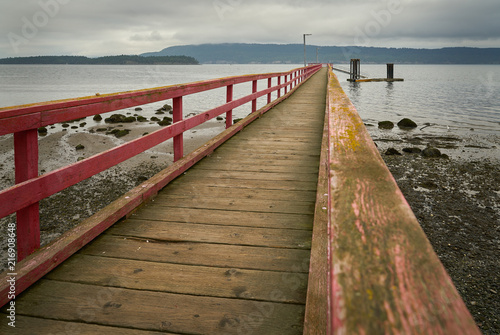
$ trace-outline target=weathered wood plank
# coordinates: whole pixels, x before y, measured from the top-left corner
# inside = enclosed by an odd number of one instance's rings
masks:
[[[186,176],[193,178],[217,178],[241,180],[275,181],[294,181],[311,182],[314,186],[317,181],[317,174],[313,173],[302,173],[298,174],[294,173],[283,173],[263,172],[259,173],[240,171],[222,171],[200,170],[193,169],[186,172],[183,178],[187,179]]]
[[[248,129],[241,132],[242,140],[245,141],[255,141],[256,137],[254,136],[259,136],[269,141],[293,141],[297,140],[300,142],[310,140],[317,140],[318,134],[316,131],[316,127],[312,127],[308,129],[303,128],[300,132],[294,129],[281,129],[277,132],[276,128],[259,126],[261,127],[258,129]]]
[[[250,130],[242,133],[239,137],[240,141],[251,143],[258,143],[287,142],[306,143],[310,141],[314,141],[318,139],[318,134],[314,131],[306,133],[288,132],[284,132],[268,131],[264,130],[254,131]],[[260,139],[255,137],[260,135]]]
[[[235,148],[258,149],[266,149],[293,150],[300,151],[304,150],[313,149],[311,150],[319,149],[320,145],[315,140],[314,142],[305,140],[301,141],[285,141],[255,140],[252,141],[248,140],[243,141],[236,141],[227,143],[226,148]]]
[[[234,211],[230,211],[207,209],[201,209],[191,208],[189,212],[182,208],[156,208],[152,205],[147,205],[140,209],[130,217],[134,218],[140,218],[144,220],[155,221],[204,224],[223,225],[250,227],[270,228],[287,229],[312,230],[312,225],[313,215],[290,214],[276,213],[252,212],[247,212],[237,218],[237,220],[227,220],[235,215]]]
[[[315,191],[290,191],[284,192],[279,190],[247,189],[240,188],[236,185],[229,187],[221,187],[215,182],[210,185],[209,180],[205,179],[206,183],[193,185],[185,185],[181,183],[173,182],[169,187],[159,194],[157,198],[164,195],[172,195],[188,197],[210,197],[216,192],[220,192],[226,198],[251,199],[266,200],[270,200],[302,202],[308,203],[315,200]]]
[[[183,182],[190,183],[194,181],[198,183],[214,185],[225,187],[229,187],[234,186],[237,180],[237,187],[242,188],[247,188],[269,190],[284,190],[307,191],[316,191],[316,182],[312,181],[286,180],[281,180],[278,182],[271,180],[263,180],[239,179],[224,177],[207,177],[200,174],[199,176],[187,175],[182,175]]]
[[[121,222],[109,229],[109,233],[116,235],[138,237],[146,238],[152,241],[167,242],[183,241],[242,245],[302,249],[310,249],[311,240],[311,232],[304,230],[270,229],[266,228],[255,228],[232,226],[221,226],[197,224],[149,221],[145,220],[130,219],[125,222]],[[226,218],[229,222],[238,220],[238,216]]]
[[[274,154],[270,153],[247,153],[243,156],[236,151],[228,151],[216,151],[211,155],[219,159],[227,159],[227,162],[230,163],[238,162],[242,164],[251,164],[258,165],[256,164],[270,165],[274,166],[275,165],[280,166],[289,164],[295,166],[317,166],[317,160],[313,159],[304,159],[298,153],[294,153],[283,155]]]
[[[200,165],[192,168],[194,170],[208,170],[227,171],[231,171],[252,172],[275,173],[310,173],[311,167],[313,168],[317,166],[311,164],[310,166],[300,166],[288,164],[276,165],[265,165],[258,161],[253,161],[246,164],[242,164],[241,162],[230,164],[232,163],[217,164],[213,163]]]
[[[238,152],[240,156],[244,156],[248,152],[259,154],[259,153],[266,154],[289,155],[294,153],[305,157],[315,157],[310,159],[319,160],[319,147],[307,148],[294,147],[294,146],[280,148],[278,147],[273,147],[257,146],[253,147],[249,146],[246,146],[242,144],[237,145],[229,145],[224,148],[227,150],[232,150]]]
[[[147,243],[145,238],[136,238],[115,236],[106,234],[102,236],[81,251],[80,254],[116,258],[140,260],[178,264],[186,264],[227,268],[247,269],[307,273],[309,269],[301,265],[304,260],[309,260],[309,250],[272,248],[201,243],[192,242],[158,243]]]
[[[331,177],[330,181],[331,207],[329,212],[331,225],[330,232],[331,277],[330,282],[330,325],[332,334],[364,333],[369,334],[403,333],[408,334],[480,334],[479,330],[430,244],[370,137],[360,117],[342,89],[336,77],[332,73],[329,85],[329,145]]]
[[[53,334],[67,334],[90,335],[100,334],[113,335],[175,335],[171,333],[141,330],[103,326],[83,323],[78,320],[71,322],[54,320],[17,315],[16,317],[15,328],[9,327],[7,322],[0,322],[0,334],[10,334],[31,335],[38,334],[42,335]],[[7,315],[0,313],[0,317],[2,320],[7,320]]]
[[[174,207],[190,209],[190,208],[207,209],[213,209],[242,212],[244,216],[244,212],[284,213],[291,214],[309,214],[314,211],[314,202],[295,202],[275,200],[265,200],[246,198],[247,199],[235,198],[228,198],[224,190],[217,188],[213,191],[212,197],[202,196],[158,195],[155,201],[156,206],[163,207]]]
[[[76,255],[44,277],[47,279],[93,285],[118,287],[139,290],[228,298],[240,298],[250,300],[254,300],[305,304],[307,285],[307,274],[229,268],[208,267],[197,265],[174,264],[82,255]],[[292,288],[285,284],[292,278],[298,283]],[[272,295],[275,290],[281,290],[281,296]],[[200,286],[200,280],[207,284]],[[304,260],[308,265],[308,257]],[[299,265],[301,260],[297,260]]]
[[[190,334],[240,334],[246,332],[253,332],[257,334],[302,334],[302,323],[304,312],[304,305],[264,302],[173,294],[159,292],[141,291],[54,281],[41,279],[17,305],[19,314],[35,317],[87,323],[105,326],[121,327],[135,329]],[[273,294],[278,297],[282,292],[278,290]]]

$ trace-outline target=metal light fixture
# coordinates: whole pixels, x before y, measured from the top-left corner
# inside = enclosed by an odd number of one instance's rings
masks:
[[[313,34],[303,34],[304,44],[304,67],[307,66],[306,57],[306,36],[309,36]]]

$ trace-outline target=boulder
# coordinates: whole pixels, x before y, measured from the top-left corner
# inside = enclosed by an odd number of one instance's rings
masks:
[[[126,116],[121,114],[114,114],[104,120],[106,121],[104,122],[109,123],[123,123],[126,118]]]
[[[124,120],[124,123],[132,123],[138,120],[133,116],[128,116],[130,117],[126,117]]]
[[[413,147],[409,148],[404,148],[403,151],[404,152],[412,154],[419,154],[423,151],[419,148]]]
[[[383,121],[378,123],[378,128],[381,129],[393,129],[394,127],[394,123],[390,121]]]
[[[417,128],[417,124],[413,121],[411,119],[405,118],[400,121],[399,120],[398,124],[397,124],[399,128],[404,129],[410,129]]]
[[[442,155],[439,149],[431,147],[426,147],[422,152],[422,156],[426,158],[438,158],[442,156]]]
[[[114,134],[116,138],[120,138],[129,134],[130,132],[130,130],[124,129],[120,130],[119,130]]]
[[[163,120],[158,122],[158,125],[163,126],[167,126],[172,124],[172,118],[166,117],[165,116]]]
[[[385,155],[391,156],[394,155],[401,156],[402,154],[397,150],[393,148],[389,148],[385,153]]]

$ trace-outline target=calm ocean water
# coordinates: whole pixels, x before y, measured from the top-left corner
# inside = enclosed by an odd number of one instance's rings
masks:
[[[426,129],[427,133],[449,131],[500,134],[500,66],[490,65],[395,65],[395,77],[405,78],[405,82],[387,83],[350,83],[346,81],[348,74],[337,73],[344,89],[351,99],[365,122],[375,124],[379,121],[388,120],[397,122],[404,117],[408,117],[416,121],[419,125],[430,124]],[[0,65],[0,107],[45,101],[148,88],[243,74],[287,71],[301,65],[212,65],[190,66],[123,66],[21,65]],[[225,100],[225,91],[221,89],[214,92],[199,94],[188,98],[184,101],[186,113],[199,112],[222,104]],[[385,65],[361,65],[362,74],[369,77],[385,77]],[[235,97],[250,93],[250,84],[243,84],[235,90]],[[240,107],[236,112],[236,118],[248,114],[249,107]],[[264,99],[260,99],[259,106],[265,103]]]

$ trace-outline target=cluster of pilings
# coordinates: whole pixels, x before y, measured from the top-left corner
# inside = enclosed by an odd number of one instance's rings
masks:
[[[361,79],[360,68],[360,59],[351,59],[350,68],[350,77],[347,81],[354,82],[365,82],[384,81],[388,82],[401,81],[405,80],[401,78],[394,78],[394,63],[387,63],[387,78],[377,78],[365,79]]]

